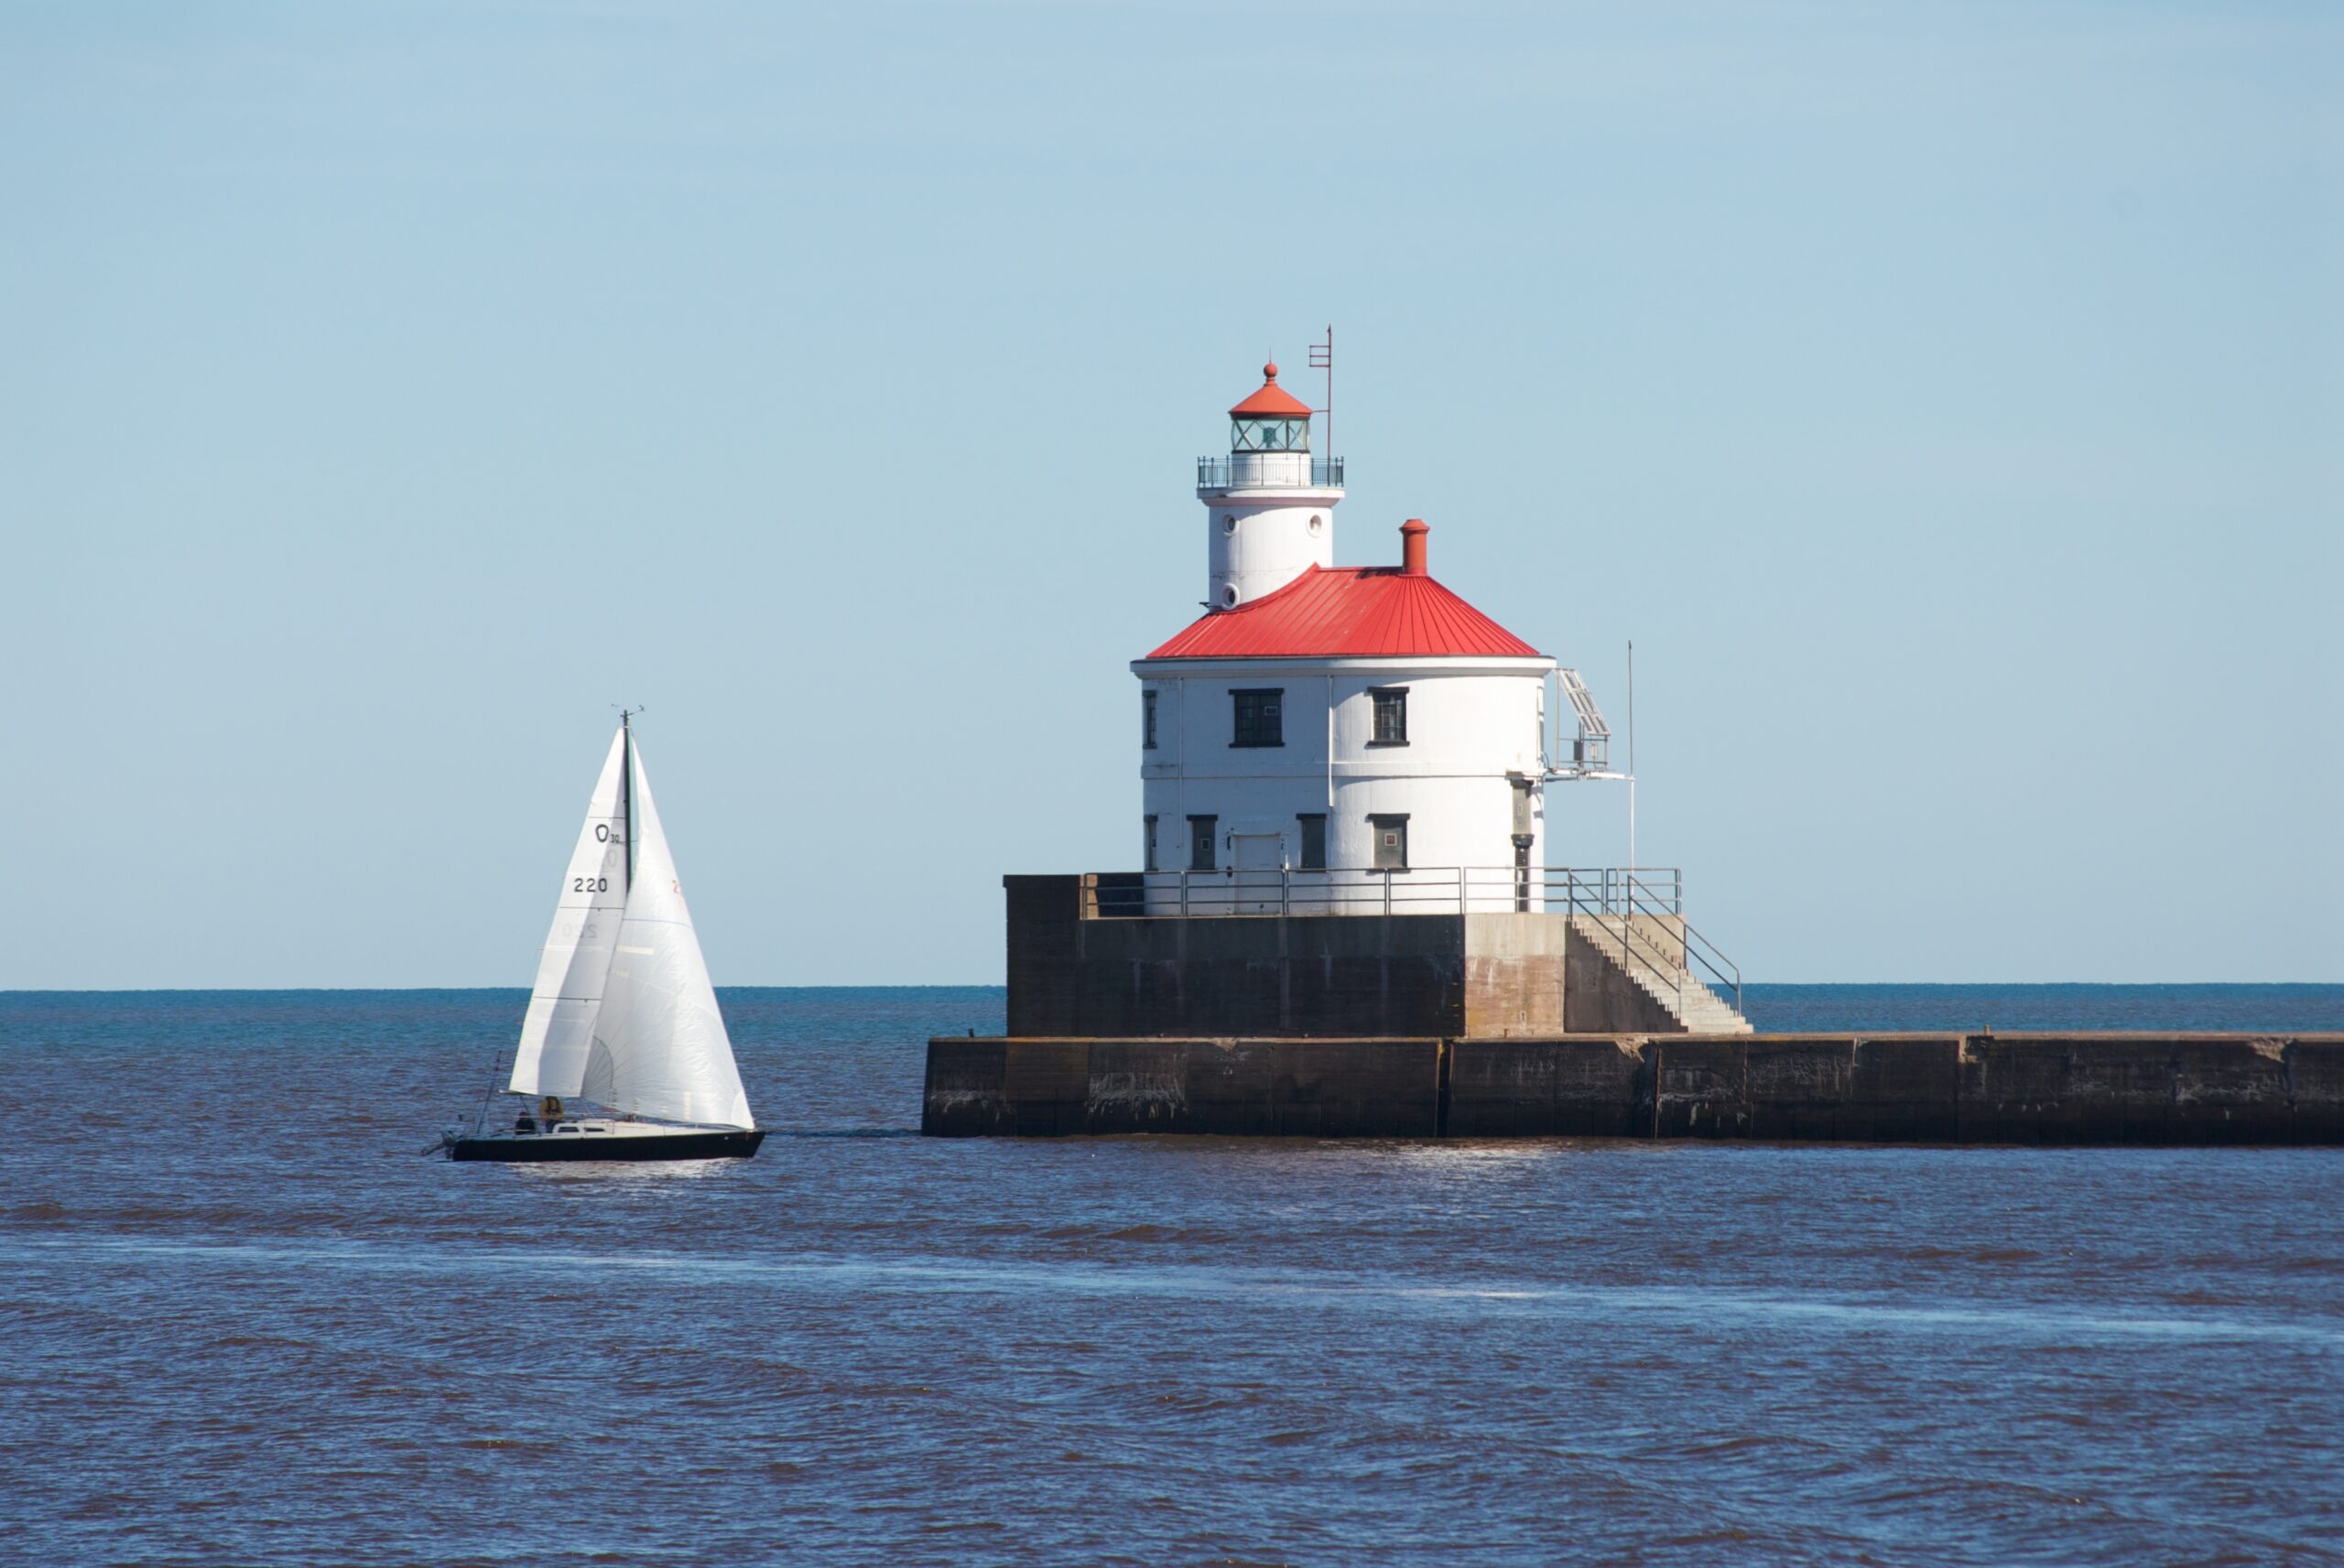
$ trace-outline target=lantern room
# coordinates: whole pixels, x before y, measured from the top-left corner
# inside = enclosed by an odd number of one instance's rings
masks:
[[[1264,365],[1264,386],[1231,409],[1232,454],[1264,452],[1308,452],[1310,449],[1310,407],[1277,385],[1278,367],[1274,362]]]

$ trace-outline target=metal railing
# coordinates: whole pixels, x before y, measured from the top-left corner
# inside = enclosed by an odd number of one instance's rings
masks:
[[[1687,983],[1728,994],[1736,1011],[1741,1011],[1742,984],[1737,965],[1683,919],[1682,872],[1678,868],[1462,868],[1299,870],[1288,868],[1092,873],[1082,878],[1081,918],[1228,918],[1534,912],[1587,917],[1619,947],[1632,972],[1641,968],[1648,989],[1672,989],[1682,1017]]]
[[[1417,868],[1310,870],[1279,868],[1090,874],[1084,880],[1084,917],[1290,915],[1310,914],[1437,914],[1533,911],[1677,915],[1681,913],[1682,876],[1675,868],[1602,869],[1481,867]]]
[[[1622,953],[1649,971],[1648,983],[1673,986],[1678,1018],[1684,1018],[1686,984],[1707,987],[1713,995],[1730,991],[1731,1007],[1739,1014],[1742,1007],[1742,981],[1737,964],[1682,917],[1681,872],[1672,870],[1655,872],[1638,869],[1616,874],[1609,871],[1590,873],[1604,880],[1585,902],[1566,891],[1568,913],[1589,915],[1604,933],[1620,943]],[[1567,878],[1591,874],[1563,872]],[[1665,877],[1666,896],[1659,891]]]
[[[1679,868],[1547,868],[1543,873],[1547,906],[1561,903],[1572,913],[1631,913],[1682,914],[1682,873]]]
[[[1272,488],[1293,481],[1264,478],[1264,460],[1301,454],[1262,453],[1231,457],[1200,457],[1198,460],[1197,485],[1200,490],[1256,487]],[[1339,457],[1311,460],[1308,466],[1310,487],[1343,488],[1345,459]]]
[[[1710,941],[1687,924],[1683,928],[1687,957],[1687,971],[1690,974],[1697,964],[1707,975],[1695,975],[1695,979],[1716,991],[1731,990],[1732,1007],[1737,1013],[1742,1012],[1742,981],[1738,967]]]

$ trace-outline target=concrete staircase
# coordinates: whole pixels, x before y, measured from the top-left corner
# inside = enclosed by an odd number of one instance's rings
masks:
[[[1633,939],[1623,944],[1621,920],[1578,913],[1570,916],[1571,927],[1651,998],[1689,1034],[1751,1034],[1754,1027],[1723,998],[1681,965],[1682,938],[1672,941],[1663,933],[1647,931],[1641,924],[1633,929]]]

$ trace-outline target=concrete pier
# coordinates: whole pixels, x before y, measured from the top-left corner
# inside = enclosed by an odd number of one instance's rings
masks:
[[[940,1038],[929,1042],[922,1131],[933,1136],[1199,1133],[1260,1136],[1460,1138],[1575,1136],[2019,1144],[2344,1144],[2344,1035],[2068,1033],[1994,1034],[1557,1035],[1545,1038]]]

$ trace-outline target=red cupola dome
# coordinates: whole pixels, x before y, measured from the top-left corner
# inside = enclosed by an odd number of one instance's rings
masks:
[[[1264,366],[1264,382],[1262,387],[1230,410],[1232,417],[1258,417],[1262,416],[1307,418],[1313,413],[1309,406],[1286,392],[1277,384],[1278,366],[1272,361]]]

